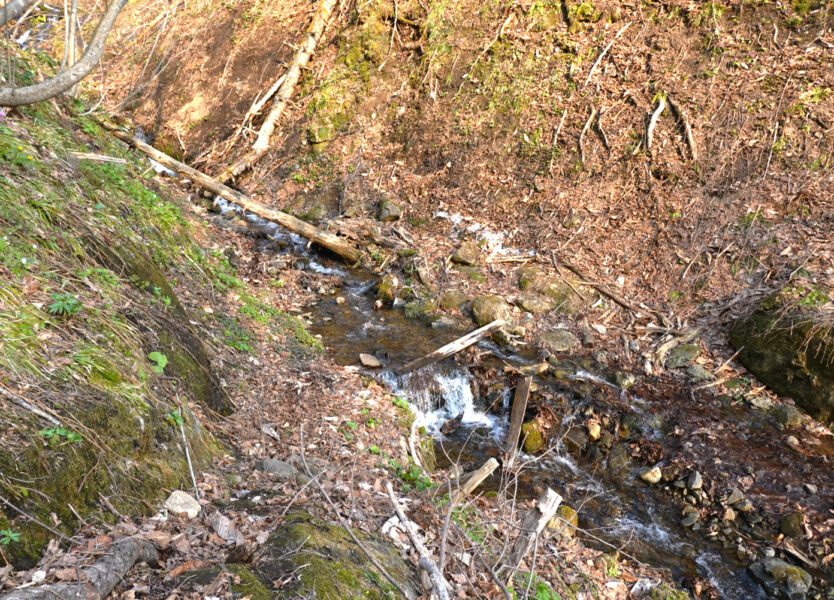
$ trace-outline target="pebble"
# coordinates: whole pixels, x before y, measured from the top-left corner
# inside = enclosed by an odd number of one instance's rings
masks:
[[[818,491],[817,487],[814,484],[806,483],[802,485],[806,493],[810,495],[816,495]]]
[[[364,353],[359,354],[360,361],[363,366],[371,368],[378,368],[382,366],[380,360],[374,356],[370,354]]]
[[[344,297],[340,296],[336,298],[336,303],[339,305],[345,304],[346,300]]]
[[[595,421],[592,421],[587,424],[588,435],[591,440],[595,441],[599,439],[601,434],[601,427],[599,423]]]
[[[680,522],[682,526],[687,527],[691,527],[697,522],[700,517],[699,513],[695,512],[690,512],[683,517]]]
[[[786,443],[792,446],[797,446],[799,445],[799,441],[795,436],[791,435],[786,438]]]
[[[724,521],[731,521],[735,520],[736,516],[736,512],[731,508],[727,508],[724,513],[722,517]]]
[[[727,504],[732,505],[742,501],[744,497],[743,493],[737,488],[732,488],[732,489],[726,501]]]
[[[644,470],[640,475],[641,479],[651,484],[655,484],[659,483],[662,477],[662,473],[659,467],[656,466],[652,468]]]
[[[701,474],[697,471],[693,471],[689,476],[687,480],[687,487],[691,490],[699,490],[703,485],[703,480]]]
[[[775,549],[769,547],[764,549],[762,553],[764,557],[769,558],[774,558],[776,554]]]

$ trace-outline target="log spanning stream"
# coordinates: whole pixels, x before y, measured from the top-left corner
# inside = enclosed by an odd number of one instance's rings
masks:
[[[565,361],[565,376],[558,379],[546,374],[533,378],[539,403],[562,398],[551,407],[561,421],[560,441],[543,456],[519,455],[515,461],[520,470],[517,494],[532,498],[547,486],[564,496],[564,502],[578,511],[580,535],[590,545],[604,551],[616,548],[650,566],[669,570],[676,579],[699,578],[713,586],[722,599],[754,600],[772,597],[748,573],[749,560],[740,560],[731,532],[722,544],[709,540],[705,532],[682,527],[680,509],[659,487],[646,484],[638,476],[641,465],[631,460],[622,444],[619,460],[615,460],[615,446],[606,458],[581,449],[570,433],[583,430],[578,418],[596,400],[606,395],[629,414],[632,429],[640,431],[640,438],[664,447],[678,425],[665,423],[657,414],[671,405],[676,406],[675,418],[696,420],[703,409],[692,405],[684,392],[647,400],[615,386],[603,367],[579,358]],[[310,252],[304,239],[281,231],[277,226],[219,200],[222,211],[235,211],[270,239],[280,240],[288,251],[300,256],[295,266],[340,279],[340,291],[307,308],[312,333],[321,337],[332,359],[343,365],[359,365],[359,352],[377,355],[383,367],[368,372],[410,403],[419,424],[434,435],[439,468],[457,462],[464,471],[473,471],[490,457],[502,455],[506,441],[513,381],[506,374],[506,366],[518,369],[538,363],[541,359],[521,351],[511,351],[483,339],[476,348],[482,357],[470,368],[451,358],[398,377],[397,369],[465,334],[473,325],[432,327],[420,321],[407,319],[399,308],[374,308],[374,276]],[[735,443],[722,443],[721,460],[727,464],[745,464],[766,475],[755,482],[765,495],[778,496],[788,480],[787,489],[800,487],[805,477],[830,478],[830,471],[818,477],[819,465],[790,473],[784,461],[779,462],[750,441],[754,436],[741,433]],[[749,416],[735,406],[715,409],[715,418],[725,422],[749,421]],[[442,424],[451,419],[460,420],[460,426],[451,433],[442,433]],[[498,490],[498,470],[480,489]],[[769,427],[753,420],[748,431]],[[782,489],[772,482],[781,478]],[[825,457],[823,470],[830,469]]]

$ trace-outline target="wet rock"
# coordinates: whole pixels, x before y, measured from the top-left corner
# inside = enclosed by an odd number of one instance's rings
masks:
[[[803,600],[811,587],[812,577],[807,572],[780,559],[774,558],[766,558],[750,565],[749,569],[751,573],[766,589],[773,596],[790,600]]]
[[[172,514],[185,514],[188,519],[195,519],[202,509],[197,500],[187,493],[179,490],[176,490],[169,495],[163,506]]]
[[[613,380],[616,385],[621,388],[626,390],[634,386],[636,382],[636,377],[634,374],[622,371],[618,371],[613,374]]]
[[[780,529],[781,533],[790,538],[797,539],[804,537],[805,532],[803,524],[804,518],[803,513],[796,511],[783,516],[780,523]]]
[[[626,439],[632,438],[641,435],[641,427],[637,415],[630,413],[622,415],[619,427],[619,434],[621,438]]]
[[[697,384],[712,381],[715,379],[714,374],[703,366],[698,364],[692,364],[687,369],[687,374],[689,381]]]
[[[462,292],[457,290],[450,290],[442,293],[438,298],[438,303],[441,308],[448,310],[459,308],[467,299],[466,295]]]
[[[792,398],[799,407],[822,421],[826,421],[834,417],[834,369],[832,365],[832,352],[834,348],[834,328],[819,326],[819,322],[827,317],[816,308],[829,299],[819,291],[799,289],[793,285],[762,301],[750,317],[738,321],[731,331],[730,340],[734,347],[743,348],[738,356],[746,368],[779,393]],[[805,300],[809,298],[815,302],[797,303],[798,296]]]
[[[686,513],[680,522],[682,526],[687,527],[691,527],[700,519],[700,515],[695,509],[693,511]]]
[[[559,506],[554,516],[548,523],[547,527],[562,537],[573,537],[578,526],[578,516],[575,510],[569,506],[564,504]]]
[[[627,446],[624,444],[618,444],[613,447],[609,454],[608,461],[608,469],[611,475],[618,476],[623,474],[629,463],[629,455]]]
[[[588,443],[588,435],[581,429],[575,427],[568,430],[563,437],[562,442],[569,453],[573,455],[578,455]]]
[[[539,346],[552,352],[567,352],[579,345],[579,339],[572,333],[565,329],[557,329],[544,333],[537,338],[536,342]]]
[[[521,431],[521,435],[524,440],[523,446],[526,453],[532,454],[536,453],[544,449],[545,445],[545,439],[541,430],[539,422],[534,421],[522,424]]]
[[[802,413],[793,406],[785,405],[780,405],[774,409],[773,414],[778,422],[782,425],[788,427],[799,427],[802,423]]]
[[[737,488],[732,488],[730,493],[725,502],[729,505],[733,505],[738,503],[744,500],[744,496],[742,492]]]
[[[512,314],[510,305],[501,296],[493,295],[475,297],[472,302],[472,311],[475,321],[479,326],[483,326],[497,319],[502,319],[508,323],[512,321]]]
[[[703,485],[703,481],[702,476],[699,471],[694,471],[688,476],[687,483],[687,488],[691,490],[700,490]]]
[[[451,317],[443,315],[432,321],[431,324],[432,328],[438,329],[445,328],[451,328],[460,327],[461,325],[457,320]]]
[[[402,216],[402,209],[396,204],[388,199],[384,199],[379,204],[377,215],[378,220],[386,222],[397,220]]]
[[[377,299],[388,305],[393,304],[396,294],[396,290],[398,286],[398,282],[397,278],[390,275],[384,275],[377,285],[375,294],[376,294]]]
[[[660,482],[662,478],[662,472],[659,467],[655,466],[655,467],[648,469],[643,470],[640,474],[640,478],[648,483],[652,484],[656,484]]]
[[[369,368],[380,368],[382,365],[381,361],[376,357],[370,354],[364,353],[360,353],[359,358],[362,365]]]
[[[533,314],[539,314],[551,311],[555,308],[555,302],[550,298],[540,294],[523,294],[518,300],[518,305],[524,310]]]
[[[665,367],[668,369],[682,368],[693,363],[700,353],[700,347],[693,344],[685,344],[674,347],[669,353],[665,362]]]
[[[746,513],[752,511],[754,507],[752,503],[747,499],[743,499],[734,505],[735,510]]]
[[[480,252],[480,247],[475,242],[467,241],[462,244],[453,254],[451,257],[453,263],[465,265],[473,265],[477,263]]]

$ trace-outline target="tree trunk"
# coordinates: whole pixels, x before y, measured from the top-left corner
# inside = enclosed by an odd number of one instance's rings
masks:
[[[323,33],[332,12],[339,0],[321,0],[320,4],[302,41],[278,89],[271,109],[260,128],[258,136],[250,152],[228,167],[218,175],[217,180],[221,183],[226,183],[248,170],[269,151],[270,140],[278,121],[290,100],[301,74],[302,70],[306,65],[315,50],[317,44]]]
[[[118,15],[128,0],[112,0],[98,24],[90,42],[80,60],[59,74],[40,83],[22,87],[0,87],[0,106],[19,106],[47,100],[69,89],[86,77],[93,69],[101,57],[106,39]]]
[[[229,201],[265,219],[272,221],[293,232],[303,236],[337,254],[352,264],[361,259],[361,252],[342,238],[317,228],[288,214],[269,207],[252,199],[245,195],[222,184],[201,172],[168,156],[133,136],[117,129],[113,124],[103,120],[99,122],[116,137],[133,146],[164,166],[189,179],[202,187],[211,191]]]
[[[22,15],[28,7],[34,4],[35,0],[8,0],[0,9],[0,27],[4,26]]]

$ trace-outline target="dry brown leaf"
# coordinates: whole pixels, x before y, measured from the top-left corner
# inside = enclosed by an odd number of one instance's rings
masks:
[[[165,577],[168,579],[177,577],[182,574],[187,572],[202,569],[211,565],[208,561],[197,559],[199,560],[191,560],[184,562],[168,572]]]

